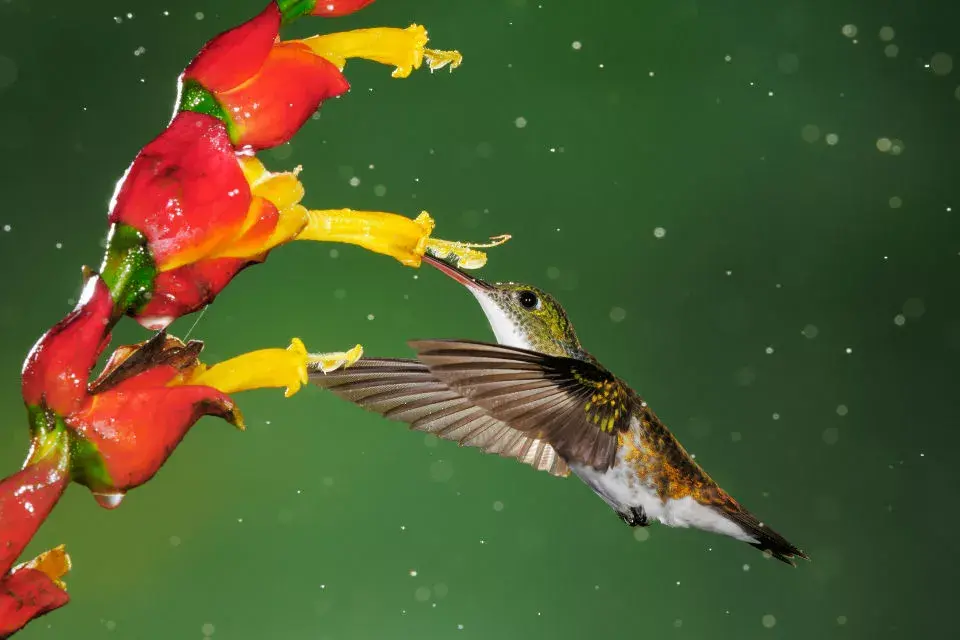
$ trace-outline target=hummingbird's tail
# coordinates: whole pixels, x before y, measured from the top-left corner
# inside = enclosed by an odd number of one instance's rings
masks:
[[[758,542],[748,542],[748,544],[764,552],[768,552],[775,558],[790,565],[795,566],[794,559],[799,558],[809,560],[809,556],[737,503],[719,507],[724,516],[736,524],[749,536]]]

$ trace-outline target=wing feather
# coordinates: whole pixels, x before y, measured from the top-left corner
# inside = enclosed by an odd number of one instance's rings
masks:
[[[568,476],[571,470],[547,441],[515,429],[491,415],[483,408],[450,388],[431,373],[425,364],[412,360],[362,358],[351,366],[326,373],[315,371],[310,372],[311,382],[350,402],[390,419],[407,423],[412,429],[427,433],[493,454],[516,459],[522,463],[560,477]]]
[[[449,388],[484,409],[490,416],[531,437],[548,442],[566,460],[590,465],[600,470],[607,470],[615,462],[618,434],[629,429],[631,391],[614,376],[594,362],[553,356],[537,352],[494,344],[460,340],[424,340],[410,343],[417,353],[418,360],[428,366],[431,373]]]

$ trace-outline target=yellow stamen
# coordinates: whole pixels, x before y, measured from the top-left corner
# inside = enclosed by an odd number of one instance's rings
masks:
[[[510,236],[498,236],[489,243],[467,243],[430,238],[436,223],[425,210],[414,220],[392,213],[338,209],[334,210],[308,210],[308,223],[295,239],[346,243],[361,246],[372,251],[393,257],[406,266],[418,267],[425,252],[441,258],[451,256],[457,257],[462,268],[480,268],[486,261],[486,254],[475,249],[496,246],[506,241]]]
[[[425,58],[431,71],[450,65],[451,71],[462,63],[462,57],[459,52],[425,49],[428,39],[426,28],[422,26],[414,24],[406,29],[383,27],[320,35],[297,41],[309,47],[313,52],[329,61],[342,70],[349,59],[358,58],[370,60],[395,67],[392,77],[407,78],[414,69],[419,69]]]
[[[37,570],[43,573],[52,580],[57,587],[65,591],[67,587],[61,578],[71,570],[72,566],[71,560],[65,549],[65,545],[60,545],[42,553],[32,560],[21,564],[14,568],[15,571],[25,568]]]
[[[463,269],[477,269],[482,267],[488,262],[485,252],[475,251],[479,248],[491,248],[503,244],[512,237],[508,234],[492,237],[489,243],[466,243],[430,238],[426,244],[426,249],[432,256],[442,259],[452,256],[457,259],[457,266]]]
[[[227,394],[241,391],[264,388],[285,388],[285,397],[290,397],[295,393],[308,381],[307,372],[308,354],[302,341],[295,337],[287,349],[265,349],[247,353],[209,367],[200,365],[185,379],[179,384],[203,385],[213,387]]]
[[[312,354],[308,354],[307,362],[309,370],[327,373],[340,368],[345,368],[354,364],[363,354],[363,346],[358,343],[355,347],[345,352],[333,352]]]

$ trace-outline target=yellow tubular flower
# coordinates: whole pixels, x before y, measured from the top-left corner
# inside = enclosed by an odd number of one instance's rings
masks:
[[[445,240],[429,237],[436,225],[431,216],[425,211],[413,220],[398,214],[347,209],[308,210],[300,203],[306,191],[298,178],[300,167],[291,172],[275,173],[267,170],[257,158],[251,156],[238,159],[254,196],[268,201],[278,210],[280,219],[273,233],[266,242],[255,239],[245,243],[241,237],[257,222],[258,214],[253,208],[240,238],[212,257],[254,257],[291,240],[306,240],[354,244],[375,252],[391,256],[407,266],[419,267],[425,251],[439,258],[455,257],[460,268],[475,269],[486,264],[487,256],[477,249],[494,247],[507,241],[510,235],[495,236],[489,243],[471,243]]]
[[[463,62],[460,52],[425,49],[428,39],[426,29],[420,25],[413,24],[406,29],[383,27],[320,35],[296,41],[307,46],[316,54],[328,60],[342,70],[348,59],[357,58],[369,60],[396,67],[391,76],[398,78],[407,78],[414,69],[419,69],[425,59],[431,71],[450,65],[451,72]]]
[[[300,338],[294,338],[287,349],[265,349],[247,353],[209,367],[199,364],[185,379],[181,379],[177,384],[202,385],[212,387],[226,394],[248,390],[264,388],[285,388],[285,397],[291,397],[308,381],[307,366],[319,362],[328,371],[353,364],[362,354],[362,346],[358,345],[346,352],[309,354]]]
[[[407,266],[419,267],[424,253],[428,251],[437,257],[455,256],[462,268],[473,269],[481,267],[486,263],[486,255],[475,249],[494,247],[511,239],[509,235],[496,236],[488,243],[467,243],[430,238],[430,234],[435,226],[435,222],[427,212],[423,212],[414,220],[392,213],[337,209],[333,210],[308,210],[308,221],[296,240],[332,241],[358,245],[375,252],[391,256]]]

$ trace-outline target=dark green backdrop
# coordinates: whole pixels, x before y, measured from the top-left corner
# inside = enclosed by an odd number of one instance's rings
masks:
[[[72,487],[27,554],[67,541],[76,566],[68,579],[74,603],[32,625],[22,638],[432,639],[657,637],[700,638],[928,638],[949,636],[956,600],[958,399],[960,200],[955,171],[960,152],[960,74],[941,53],[960,57],[955,2],[890,0],[740,1],[382,0],[348,19],[303,21],[293,32],[425,23],[436,47],[460,48],[466,63],[456,72],[392,80],[387,68],[356,62],[347,67],[354,91],[329,105],[287,146],[263,155],[273,169],[303,164],[309,205],[433,213],[441,237],[478,239],[508,231],[515,240],[492,253],[485,277],[536,282],[563,299],[587,348],[639,390],[719,482],[814,557],[794,571],[734,541],[655,525],[641,542],[584,486],[407,431],[310,388],[286,401],[278,390],[240,395],[250,428],[241,435],[219,421],[203,419],[155,480],[107,513],[83,489]],[[140,147],[163,128],[172,108],[176,74],[206,39],[258,12],[263,1],[0,0],[0,222],[1,230],[0,469],[10,473],[21,463],[28,441],[17,379],[22,359],[37,336],[66,312],[78,293],[81,263],[97,265],[112,186]],[[340,349],[362,341],[370,355],[407,355],[405,340],[417,337],[491,337],[472,298],[434,271],[416,271],[353,247],[304,243],[277,251],[266,264],[243,273],[202,317],[191,336],[206,340],[208,361],[301,338],[314,350]],[[116,337],[132,341],[146,334],[130,323]],[[175,324],[182,336],[196,318]],[[882,137],[897,149],[877,150]]]

